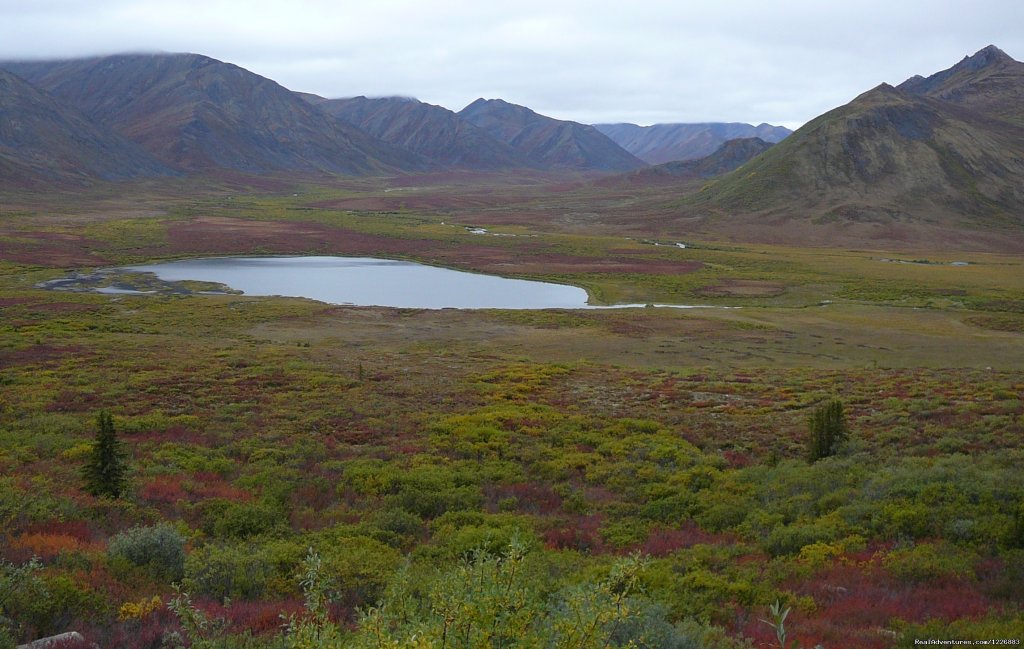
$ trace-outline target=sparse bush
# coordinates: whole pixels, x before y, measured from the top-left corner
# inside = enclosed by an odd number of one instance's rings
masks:
[[[155,526],[132,528],[113,537],[109,542],[108,552],[111,557],[121,557],[135,565],[148,569],[156,578],[168,581],[178,581],[183,577],[185,561],[185,539],[177,529],[167,523]]]

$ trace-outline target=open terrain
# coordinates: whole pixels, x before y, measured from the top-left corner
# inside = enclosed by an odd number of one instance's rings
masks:
[[[812,243],[658,217],[666,189],[594,184],[586,177],[438,175],[302,183],[283,177],[200,183],[177,178],[45,194],[8,192],[0,203],[0,538],[5,580],[34,555],[43,562],[16,596],[0,602],[22,640],[75,628],[104,647],[157,647],[171,629],[189,635],[167,607],[179,582],[197,610],[224,623],[208,630],[210,646],[284,646],[280,614],[303,614],[302,560],[311,546],[320,553],[331,599],[329,613],[354,643],[368,641],[357,612],[410,586],[441,594],[454,567],[476,547],[502,553],[513,536],[525,545],[529,591],[557,610],[579,584],[604,583],[617,560],[637,551],[649,558],[636,574],[643,591],[618,629],[643,629],[653,646],[774,647],[769,607],[776,602],[792,609],[785,628],[805,647],[911,647],[921,637],[1024,638],[1024,450],[1024,265],[1020,236],[921,228],[873,247],[869,230],[822,223]],[[593,303],[675,303],[738,308],[514,311],[439,311],[333,306],[302,299],[196,295],[135,296],[49,291],[35,285],[74,272],[154,259],[251,253],[375,255],[586,287]],[[122,498],[90,496],[80,477],[102,408],[109,411],[128,455],[129,481]],[[851,438],[835,457],[808,462],[808,416],[831,397],[843,400]],[[132,554],[136,547],[180,548],[181,553]]]

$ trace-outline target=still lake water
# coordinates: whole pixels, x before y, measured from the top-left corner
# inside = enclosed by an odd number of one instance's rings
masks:
[[[584,289],[572,286],[491,276],[452,270],[404,261],[369,258],[311,256],[307,257],[240,257],[206,258],[124,267],[123,270],[154,273],[159,279],[167,281],[195,280],[220,283],[249,295],[304,297],[332,304],[438,309],[443,308],[476,309],[492,308],[513,309],[586,308],[588,296]]]

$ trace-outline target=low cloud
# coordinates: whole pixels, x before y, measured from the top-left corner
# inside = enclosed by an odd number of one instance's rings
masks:
[[[962,3],[868,1],[840,7],[812,1],[685,3],[644,0],[612,6],[578,0],[560,2],[523,0],[514,5],[463,1],[281,2],[75,0],[0,0],[0,58],[54,58],[136,51],[198,52],[240,65],[295,89],[331,97],[361,95],[407,95],[457,110],[478,97],[500,97],[556,117],[594,123],[629,121],[638,123],[716,121],[770,122],[796,126],[884,81],[895,84],[912,75],[933,73],[993,42],[1019,60],[1024,54],[1024,4],[1008,0],[989,2],[984,12],[964,10]]]

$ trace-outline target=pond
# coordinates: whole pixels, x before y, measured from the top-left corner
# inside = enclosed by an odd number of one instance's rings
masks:
[[[298,256],[294,257],[233,257],[201,258],[115,268],[43,283],[43,287],[60,290],[90,290],[111,293],[158,293],[239,292],[246,295],[304,297],[332,304],[434,309],[448,308],[467,309],[542,309],[621,308],[646,306],[642,304],[626,304],[609,307],[589,306],[585,289],[567,285],[507,278],[453,270],[405,261],[361,257]],[[215,290],[196,290],[183,283],[200,282]],[[689,308],[682,305],[654,305]]]
[[[248,295],[305,297],[332,304],[436,309],[445,308],[477,309],[490,308],[520,309],[577,308],[587,305],[587,292],[579,287],[469,273],[404,261],[382,259],[312,256],[308,257],[232,257],[195,259],[126,267],[130,271],[154,273],[162,281],[194,280],[222,284]]]

